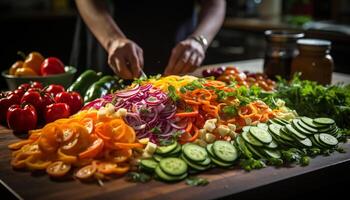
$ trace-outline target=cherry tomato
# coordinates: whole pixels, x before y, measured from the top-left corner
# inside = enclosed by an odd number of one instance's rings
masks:
[[[29,91],[25,92],[21,100],[21,103],[28,103],[32,105],[33,105],[37,112],[39,116],[41,115],[42,111],[42,97],[38,90],[34,88]]]
[[[25,92],[25,90],[21,89],[17,89],[11,92],[18,95],[20,99],[22,98]]]
[[[65,90],[65,88],[63,86],[55,84],[52,84],[48,86],[45,91],[49,93],[54,97],[58,94],[58,93],[66,91]]]
[[[95,165],[87,165],[80,169],[75,173],[75,177],[79,178],[80,179],[88,179],[94,175],[96,171],[97,170]]]
[[[22,89],[22,90],[26,91],[30,88],[30,84],[28,83],[25,83],[21,84],[18,88],[18,89]]]
[[[46,168],[46,172],[52,177],[61,177],[65,175],[70,171],[71,167],[71,165],[63,162],[61,161],[57,161],[52,163]]]
[[[20,103],[20,97],[16,94],[12,92],[9,94],[8,94],[0,99],[0,122],[2,122],[6,121],[6,115],[8,110],[11,105],[18,104]]]
[[[63,73],[65,72],[64,67],[64,65],[61,60],[55,57],[49,57],[44,60],[41,65],[41,74],[44,76],[54,74],[58,74]]]
[[[75,92],[61,92],[56,95],[55,100],[57,102],[65,103],[69,105],[71,113],[71,115],[76,113],[77,112],[81,109],[83,105],[83,101],[79,93]]]
[[[55,103],[48,105],[46,108],[44,116],[45,118],[46,123],[52,122],[58,119],[63,118],[68,118],[70,115],[70,111],[69,106],[65,103]]]
[[[12,129],[17,132],[25,132],[29,130],[35,129],[37,124],[37,113],[34,107],[34,106],[27,104],[22,104],[21,106],[19,105],[12,105],[12,106],[8,108],[7,115],[7,121],[8,127]]]
[[[30,87],[33,88],[42,89],[43,87],[43,86],[40,82],[34,81],[35,82],[31,82]]]

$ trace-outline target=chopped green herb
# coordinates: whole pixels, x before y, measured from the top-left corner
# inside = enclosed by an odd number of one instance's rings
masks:
[[[153,127],[150,131],[155,134],[160,134],[161,133],[161,129],[160,128],[156,126],[157,127]]]
[[[237,113],[237,107],[233,105],[229,105],[224,107],[223,108],[222,110],[224,114],[230,117],[235,116]]]
[[[176,102],[176,100],[177,102],[180,98],[177,93],[175,87],[171,85],[169,85],[168,88],[168,95],[172,100]]]
[[[187,177],[185,181],[187,185],[194,186],[204,186],[210,183],[209,182],[207,179],[199,177]]]
[[[131,172],[126,175],[128,181],[134,182],[138,182],[145,183],[151,180],[151,176],[147,174],[143,173],[133,172]]]

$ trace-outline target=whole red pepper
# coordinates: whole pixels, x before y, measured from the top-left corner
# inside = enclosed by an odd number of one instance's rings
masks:
[[[41,115],[42,111],[42,103],[43,101],[41,93],[36,89],[32,89],[26,92],[25,92],[21,100],[21,103],[28,103],[32,105],[33,105],[37,112],[39,116]]]
[[[5,122],[6,120],[6,114],[9,107],[14,104],[19,104],[20,102],[20,97],[16,94],[12,92],[8,94],[3,93],[2,95],[4,96],[0,99],[0,122]]]
[[[45,112],[45,119],[46,123],[52,122],[58,119],[63,118],[68,118],[70,115],[70,110],[69,106],[65,103],[54,103],[47,106]]]
[[[61,92],[56,95],[55,100],[57,102],[65,103],[69,105],[71,113],[71,115],[75,114],[77,112],[81,109],[83,105],[83,101],[79,93],[75,92]]]
[[[33,105],[28,104],[24,104],[20,105],[16,104],[9,107],[7,113],[7,121],[8,127],[12,129],[16,132],[25,132],[29,130],[35,129],[37,125],[37,114],[35,109]]]
[[[45,76],[53,74],[58,74],[63,73],[65,72],[64,65],[61,60],[55,57],[49,57],[44,60],[41,65],[41,73],[44,77]]]

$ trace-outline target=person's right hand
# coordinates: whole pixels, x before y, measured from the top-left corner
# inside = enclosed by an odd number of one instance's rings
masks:
[[[143,56],[143,50],[134,42],[126,38],[122,38],[113,41],[110,46],[108,50],[108,64],[117,75],[124,79],[129,79],[138,78],[141,74],[141,68],[143,68],[144,61]]]

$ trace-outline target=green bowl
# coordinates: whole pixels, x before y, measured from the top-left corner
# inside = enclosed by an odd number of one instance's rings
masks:
[[[5,79],[10,90],[14,90],[20,85],[24,83],[28,83],[31,81],[37,81],[41,83],[45,86],[52,84],[58,84],[64,86],[65,88],[69,87],[72,83],[74,76],[77,71],[77,69],[73,67],[69,66],[65,66],[65,73],[55,75],[43,76],[34,76],[18,77],[11,75],[8,74],[8,70],[2,71],[2,75]]]

